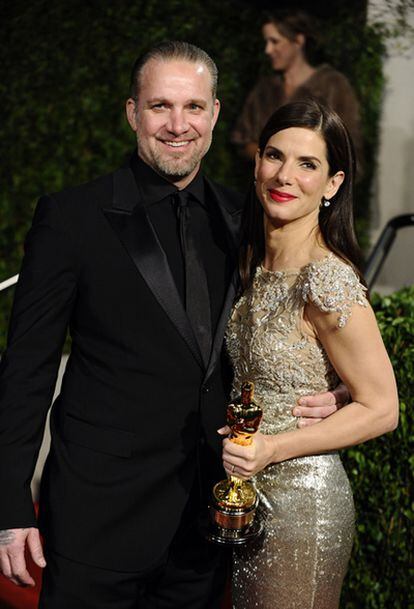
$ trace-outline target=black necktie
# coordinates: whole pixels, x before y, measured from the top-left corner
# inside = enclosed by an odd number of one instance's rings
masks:
[[[202,354],[204,362],[207,366],[210,355],[212,338],[210,304],[209,294],[206,273],[201,257],[195,246],[195,238],[191,228],[191,217],[188,205],[188,193],[180,190],[176,195],[180,240],[184,260],[185,274],[185,307]]]

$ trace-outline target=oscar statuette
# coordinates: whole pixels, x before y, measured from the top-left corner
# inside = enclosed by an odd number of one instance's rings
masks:
[[[259,521],[254,515],[259,502],[255,488],[251,482],[243,480],[232,474],[228,479],[218,482],[213,488],[210,509],[210,524],[207,535],[209,540],[219,544],[232,545],[244,544],[261,533],[262,527]],[[250,382],[243,382],[241,390],[241,396],[227,406],[227,423],[231,430],[229,437],[230,441],[246,447],[252,443],[252,437],[258,429],[262,416],[262,409],[254,398],[254,384]]]

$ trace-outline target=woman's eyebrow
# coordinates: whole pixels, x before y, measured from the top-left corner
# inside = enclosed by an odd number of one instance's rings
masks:
[[[300,156],[299,159],[301,161],[311,161],[315,162],[319,164],[321,164],[321,160],[317,157],[313,156]]]
[[[312,161],[321,164],[321,160],[317,157],[312,155],[302,155],[298,157],[298,160],[303,161]],[[276,153],[282,157],[285,157],[285,154],[281,150],[274,146],[270,145],[267,145],[265,151],[267,152],[271,152]]]
[[[265,151],[268,152],[268,151],[275,152],[282,156],[285,156],[283,152],[275,146],[269,145],[267,147],[266,145]]]

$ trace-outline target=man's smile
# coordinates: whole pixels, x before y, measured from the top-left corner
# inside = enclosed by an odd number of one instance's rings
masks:
[[[168,146],[177,148],[180,147],[184,147],[189,145],[193,140],[176,141],[160,140],[162,143]]]

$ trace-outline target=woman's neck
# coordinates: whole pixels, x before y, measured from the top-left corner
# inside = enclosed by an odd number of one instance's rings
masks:
[[[316,69],[310,65],[302,55],[295,58],[289,67],[285,71],[283,75],[285,93],[287,97],[289,97],[315,73]]]
[[[274,271],[282,270],[292,268],[300,268],[312,261],[320,259],[327,255],[329,251],[324,243],[318,226],[306,224],[304,225],[296,222],[277,227],[273,226],[269,221],[265,221],[265,256],[263,264],[266,269]]]

